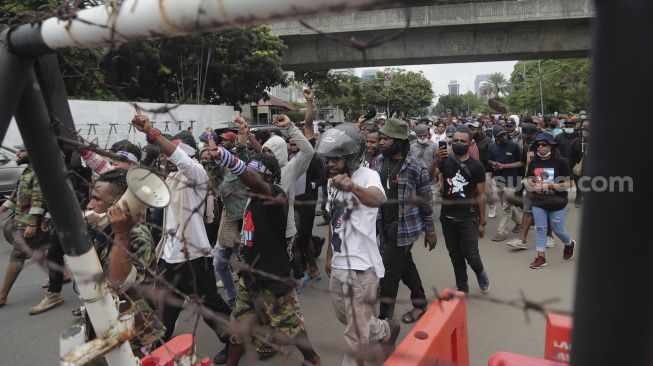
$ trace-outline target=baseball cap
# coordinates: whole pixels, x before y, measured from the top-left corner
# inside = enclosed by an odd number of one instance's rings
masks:
[[[429,132],[429,130],[427,126],[423,124],[421,124],[415,127],[415,132],[417,135],[428,134]]]
[[[219,136],[222,137],[222,138],[227,140],[236,141],[237,139],[237,137],[235,133],[231,131],[228,131],[223,133]]]
[[[468,123],[468,127],[469,126],[477,128],[480,128],[481,125],[480,122],[476,121],[472,121]]]
[[[512,119],[508,119],[505,123],[506,126],[516,126],[516,124],[514,120]]]
[[[452,125],[448,125],[445,131],[447,137],[452,137],[456,130],[456,127]]]

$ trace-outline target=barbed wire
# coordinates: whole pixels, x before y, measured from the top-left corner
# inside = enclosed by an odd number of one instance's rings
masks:
[[[191,294],[186,294],[165,278],[164,274],[145,265],[146,276],[154,281],[155,286],[140,283],[130,287],[139,295],[153,304],[189,309],[193,317],[192,335],[197,335],[200,317],[215,321],[228,335],[242,339],[253,339],[286,356],[290,355],[287,345],[297,345],[295,341],[276,329],[272,331],[263,324],[232,320],[208,308],[197,287],[197,272],[190,266],[193,289]],[[111,58],[119,46],[116,40],[120,35],[115,26],[117,15],[121,10],[122,1],[111,2],[113,22],[109,25],[95,24],[76,17],[76,8],[85,1],[77,0],[72,4],[64,0],[55,10],[22,13],[10,18],[0,18],[2,22],[11,25],[28,23],[35,24],[53,16],[66,21],[80,21],[85,24],[112,30],[110,46],[101,54],[96,51],[95,56],[109,61],[104,63],[107,76],[104,80],[92,70],[83,70],[64,58],[60,58],[66,66],[83,79],[110,91],[121,100],[130,103],[134,108],[153,113],[169,113],[173,120],[172,112],[178,105],[172,105],[150,110],[138,103],[130,101],[123,91],[127,88],[139,85],[139,73],[132,75],[129,82],[116,85],[111,82],[112,63]],[[526,321],[530,322],[530,313],[545,315],[549,311],[566,314],[571,312],[551,307],[560,299],[554,298],[537,301],[530,298],[520,288],[518,297],[514,299],[502,299],[486,295],[467,294],[463,295],[450,294],[442,298],[437,288],[431,287],[435,307],[458,296],[466,301],[478,301],[523,311]],[[255,276],[287,285],[294,290],[298,288],[309,288],[319,295],[332,296],[333,292],[310,282],[304,283],[293,275],[280,276],[256,268],[258,257],[250,265],[241,261],[232,262],[219,256],[218,262],[232,265],[234,271],[241,276]],[[362,53],[367,62],[366,51],[387,43],[401,36],[411,26],[410,9],[405,7],[406,26],[388,35],[379,35],[366,42],[355,38],[348,39],[327,34],[300,19],[301,25],[315,32],[321,37],[348,45]],[[236,190],[224,193],[223,198],[232,197],[261,200],[265,205],[310,206],[320,203],[319,199],[298,201],[291,197],[262,195],[248,190]],[[452,201],[440,198],[428,199],[414,195],[405,199],[388,199],[385,204],[402,204],[406,206],[420,206],[431,202],[431,208],[440,205],[470,205],[478,203],[474,198]],[[123,160],[123,157],[100,147],[97,143],[58,136],[59,143],[76,150],[86,149],[109,159]],[[174,235],[187,229],[194,215],[203,216],[204,202],[194,207],[183,207],[188,217],[185,222],[178,223],[177,227],[170,229],[153,222],[140,221],[149,227],[161,230],[163,235]],[[65,267],[48,260],[43,251],[24,248],[32,253],[33,263],[50,270],[63,272]],[[379,350],[373,345],[347,351],[359,360],[379,360]],[[99,276],[73,270],[72,275],[77,282],[90,281],[102,286],[107,284],[106,272]],[[182,189],[208,191],[212,190],[211,182],[176,181]],[[205,246],[185,239],[182,234],[182,251],[185,261],[189,263],[191,249],[199,249]],[[410,300],[378,297],[366,300],[369,305],[376,306],[382,303],[411,304]],[[124,250],[132,263],[142,260],[138,255],[119,245],[113,245],[113,238],[108,237],[113,250]],[[158,177],[174,179],[182,178],[169,178],[164,169],[156,167],[145,167]],[[340,352],[342,348],[320,343],[320,348],[328,352]],[[139,301],[123,292],[119,295],[133,306]],[[84,179],[83,183],[89,190],[93,184],[74,171],[70,173]],[[50,126],[61,128],[66,126],[54,117]],[[355,205],[344,216],[345,221],[359,207]],[[351,285],[346,295],[353,302],[354,295]],[[165,347],[164,339],[158,336],[157,341]],[[75,137],[81,131],[68,131]],[[345,243],[347,236],[343,235],[343,246],[347,251]],[[517,203],[521,203],[522,197],[514,197]],[[210,256],[212,252],[204,252],[203,256]],[[353,323],[357,323],[355,311]],[[349,261],[350,257],[346,252],[345,257]],[[399,356],[409,358],[410,354]]]

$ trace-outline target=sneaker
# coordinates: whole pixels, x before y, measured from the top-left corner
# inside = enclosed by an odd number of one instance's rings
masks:
[[[521,224],[516,224],[516,226],[512,229],[512,233],[519,234],[521,232],[522,226]]]
[[[573,240],[572,239],[571,244],[567,245],[565,245],[563,253],[563,259],[566,260],[571,260],[574,256],[575,241]]]
[[[520,239],[518,237],[507,242],[506,244],[510,246],[515,248],[524,250],[528,249],[527,244]]]
[[[496,216],[496,206],[494,207],[489,207],[488,212],[488,217],[491,218],[495,218]]]
[[[537,256],[530,265],[531,268],[535,269],[539,269],[547,265],[547,263],[545,257],[539,256]]]
[[[555,242],[553,237],[547,237],[546,249],[547,248],[554,248],[555,246]]]
[[[228,355],[229,343],[227,343],[224,348],[219,353],[214,356],[213,361],[214,364],[219,365],[226,364],[227,362]]]
[[[45,292],[46,293],[42,301],[37,305],[33,307],[29,310],[29,315],[35,315],[40,314],[49,310],[64,303],[64,299],[60,293]]]
[[[490,286],[490,282],[487,274],[485,270],[484,269],[481,273],[477,274],[477,280],[482,293],[487,293],[489,290]]]
[[[496,242],[500,242],[505,240],[507,239],[507,235],[498,233],[492,237],[491,240]]]

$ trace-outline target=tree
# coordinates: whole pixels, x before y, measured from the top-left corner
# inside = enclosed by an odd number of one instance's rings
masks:
[[[481,95],[486,97],[490,97],[493,95],[497,97],[508,94],[509,90],[509,84],[505,77],[503,73],[496,72],[492,74],[487,81],[482,82],[480,86]]]
[[[467,93],[460,96],[461,100],[461,106],[463,114],[468,116],[475,115],[479,113],[484,114],[488,114],[488,106],[485,100],[469,90]]]
[[[288,81],[281,66],[281,58],[286,47],[278,37],[272,35],[268,26],[257,26],[230,30],[216,34],[207,34],[190,37],[126,45],[120,49],[114,63],[115,77],[114,84],[127,84],[136,74],[138,82],[125,89],[125,93],[129,99],[141,99],[179,103],[200,103],[238,105],[260,100],[268,97],[267,90],[275,85],[288,86]]]
[[[157,102],[226,104],[236,106],[268,97],[267,90],[276,85],[287,86],[288,82],[281,65],[281,59],[286,47],[279,38],[271,34],[269,27],[263,26],[232,29],[219,33],[156,41],[149,41],[102,49],[65,51],[58,54],[68,94],[71,98],[88,99],[122,99]],[[76,9],[96,6],[104,1],[98,0],[69,1],[51,0],[26,0],[0,3],[0,25],[17,25],[56,12],[71,12],[71,5]]]
[[[563,59],[559,60],[541,60],[542,82],[542,96],[544,100],[544,112],[546,113],[588,110],[590,94],[590,77],[591,61],[587,59]],[[511,93],[506,99],[510,110],[530,114],[541,112],[540,78],[539,74],[538,61],[521,61],[516,64],[511,76]]]
[[[364,86],[365,100],[368,104],[376,106],[378,110],[384,110],[389,105],[388,116],[416,116],[424,113],[426,107],[430,106],[434,95],[432,88],[431,82],[425,78],[422,72],[414,72],[401,69],[391,68],[393,69],[386,69],[384,73],[390,73],[392,77],[391,86],[388,88],[383,85],[383,73],[379,73],[375,80],[367,81]]]

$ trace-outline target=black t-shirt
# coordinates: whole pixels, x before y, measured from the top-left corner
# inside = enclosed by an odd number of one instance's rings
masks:
[[[508,164],[520,161],[521,155],[521,150],[515,142],[508,140],[505,144],[501,144],[494,142],[489,145],[488,150],[488,160],[497,162],[503,164]],[[492,176],[494,177],[497,184],[502,187],[516,187],[521,180],[520,175],[521,168],[508,168],[496,171],[493,171]],[[500,176],[500,180],[496,178]]]
[[[571,176],[571,171],[567,162],[563,159],[555,159],[551,158],[546,160],[535,159],[530,162],[527,173],[528,179],[534,179],[539,182],[554,183],[569,180]],[[568,199],[568,193],[566,190],[560,191],[554,190],[550,190],[544,193],[538,193],[534,191],[529,191],[529,197],[533,206],[542,208],[549,211],[559,211],[566,207]]]
[[[285,235],[288,211],[287,206],[279,204],[270,204],[258,198],[252,198],[245,211],[243,226],[243,232],[246,239],[242,249],[243,258],[248,265],[252,265],[255,269],[286,278],[291,275],[291,266]],[[255,274],[244,273],[246,285],[252,288],[266,288],[275,294],[284,294],[291,290],[293,286]],[[286,196],[282,188],[272,184],[273,196],[281,195]]]
[[[463,162],[469,170],[469,174],[449,157],[448,157],[440,161],[438,168],[443,175],[442,190],[442,194],[444,202],[441,208],[441,215],[462,219],[473,217],[478,217],[479,213],[477,203],[473,202],[463,204],[454,202],[460,200],[468,200],[475,199],[477,195],[475,184],[485,182],[485,170],[483,165],[477,160],[471,157]]]
[[[387,199],[392,202],[383,204],[380,208],[381,212],[383,236],[387,239],[388,242],[396,242],[399,214],[399,206],[397,201],[398,195],[398,175],[402,165],[403,165],[404,159],[392,159],[384,158],[380,173],[380,177]]]

